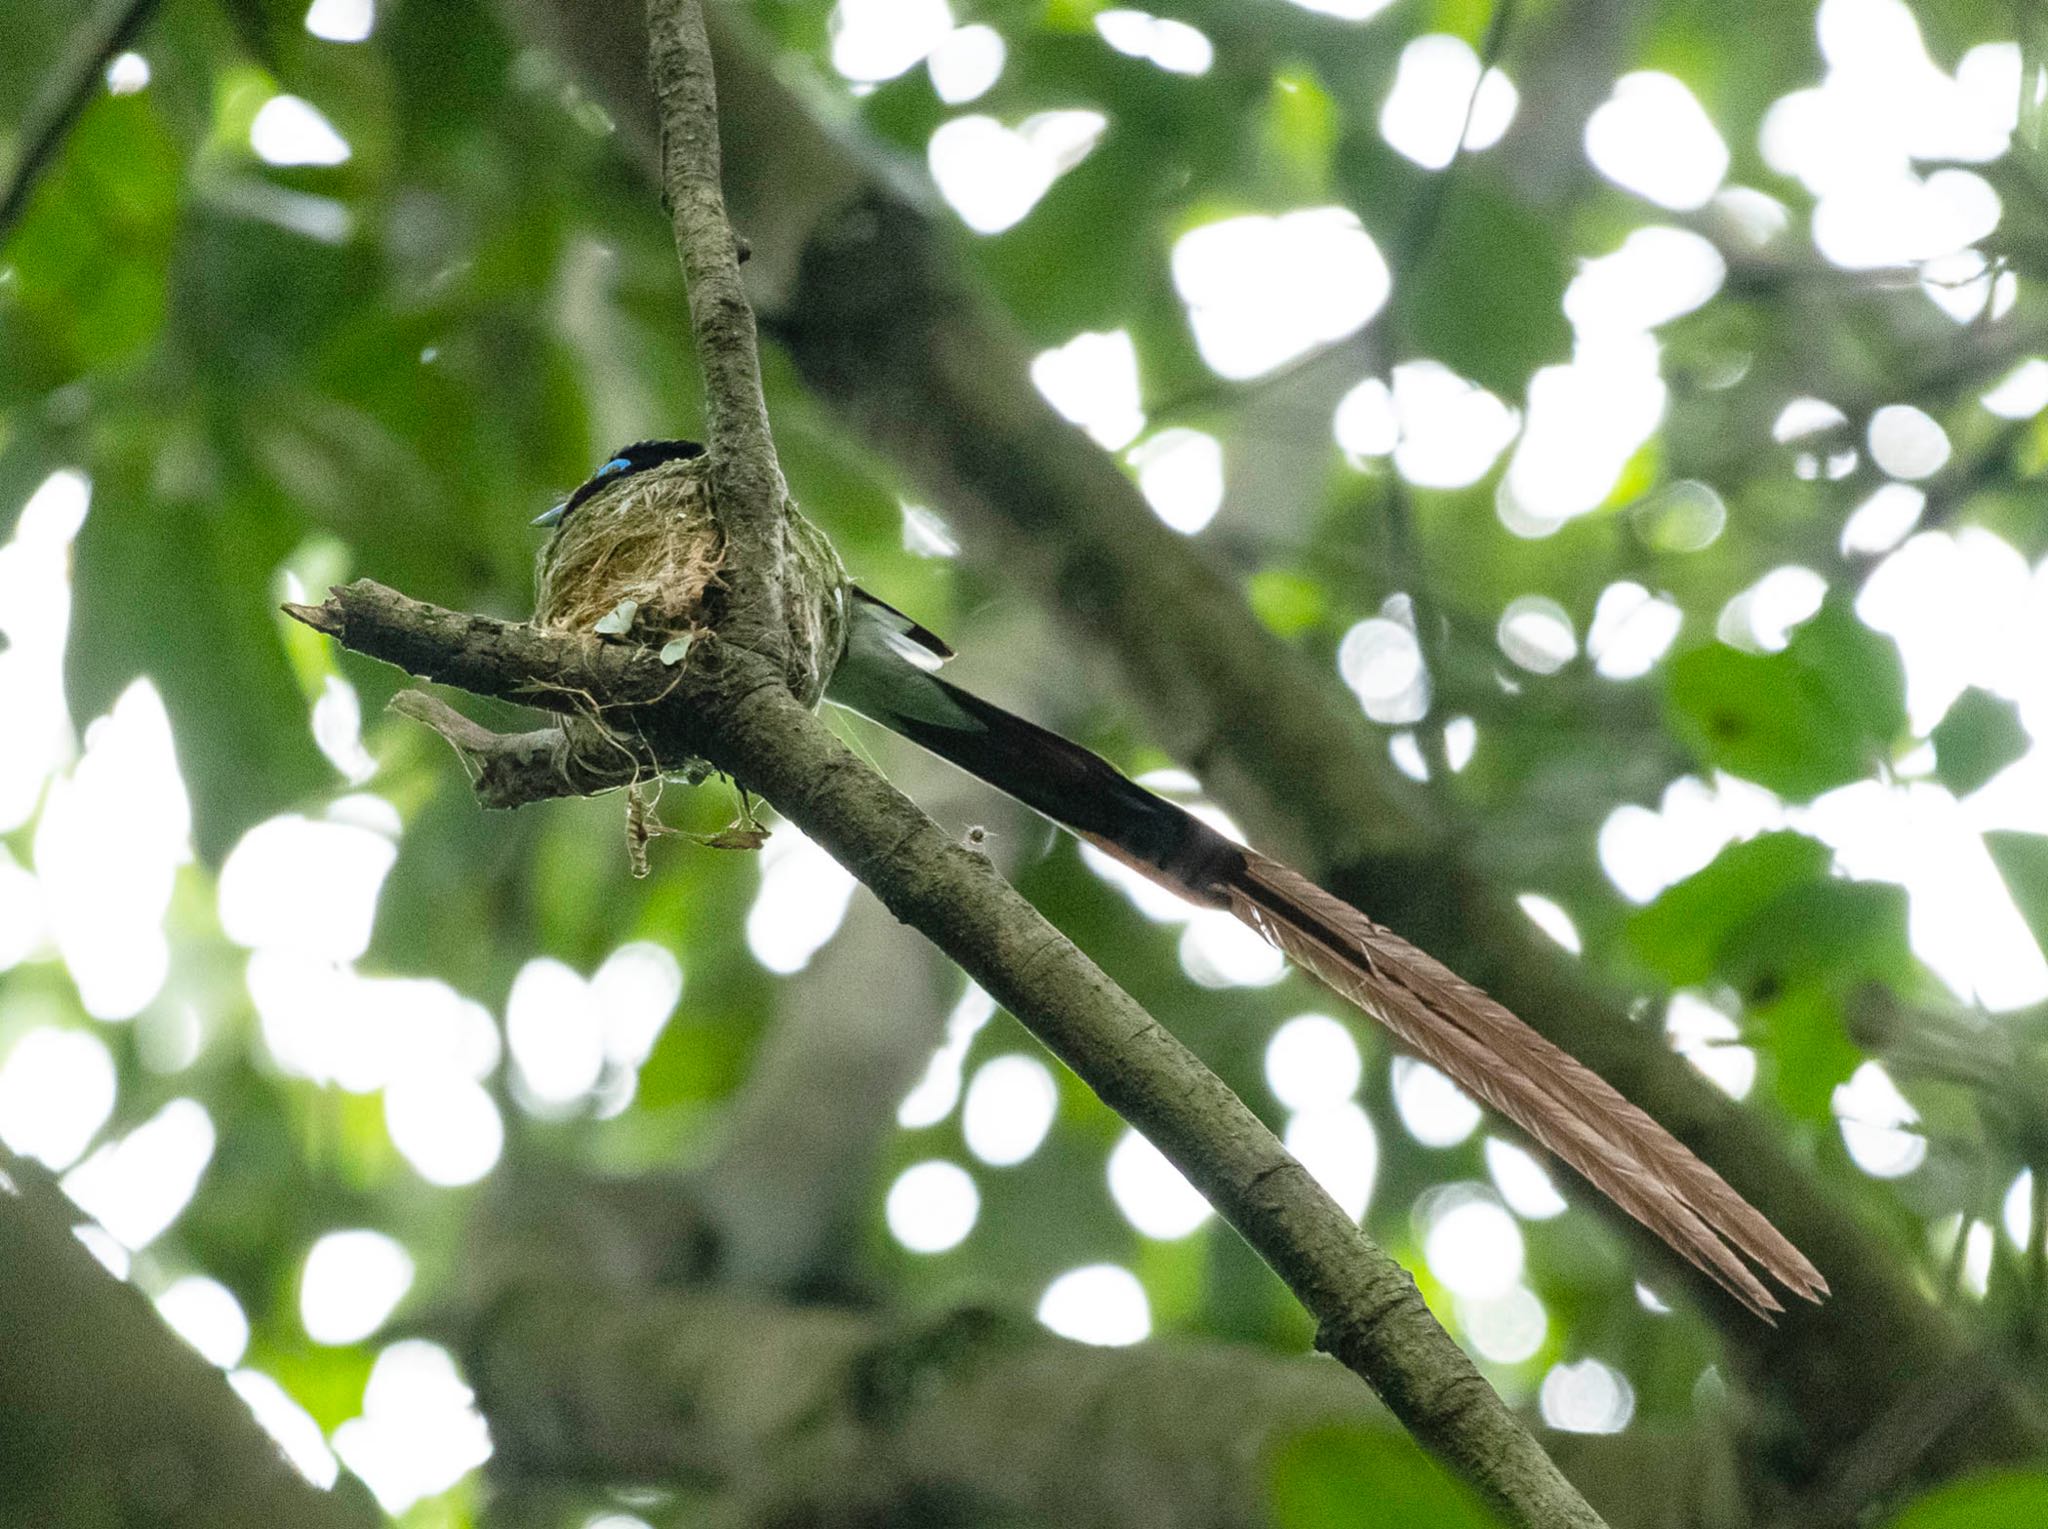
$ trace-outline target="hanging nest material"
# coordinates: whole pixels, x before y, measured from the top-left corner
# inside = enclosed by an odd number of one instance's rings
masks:
[[[616,486],[590,496],[568,515],[541,553],[535,620],[543,628],[563,632],[598,633],[660,650],[670,662],[685,662],[694,643],[717,633],[727,613],[727,588],[722,576],[727,545],[715,512],[707,458],[670,461],[623,477]],[[789,503],[784,523],[782,579],[789,639],[788,684],[800,701],[816,706],[846,641],[846,574],[828,540]]]

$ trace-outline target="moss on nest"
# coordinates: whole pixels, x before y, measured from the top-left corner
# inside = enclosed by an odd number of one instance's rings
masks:
[[[548,630],[583,633],[595,630],[656,649],[717,633],[729,613],[723,572],[727,548],[712,495],[707,458],[667,462],[629,476],[578,505],[541,550],[535,622]],[[846,573],[828,539],[790,504],[786,504],[781,569],[788,637],[788,684],[805,705],[817,705],[846,640]]]

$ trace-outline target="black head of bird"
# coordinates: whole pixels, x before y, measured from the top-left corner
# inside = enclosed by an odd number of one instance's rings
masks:
[[[616,451],[581,485],[565,500],[536,517],[532,523],[538,526],[555,526],[589,497],[616,482],[619,478],[669,461],[690,459],[703,455],[705,449],[701,443],[685,440],[649,440],[634,443]]]

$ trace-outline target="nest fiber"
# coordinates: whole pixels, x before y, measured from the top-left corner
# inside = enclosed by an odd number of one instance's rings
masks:
[[[615,486],[588,498],[567,517],[541,553],[535,620],[543,629],[581,633],[594,631],[661,650],[682,638],[694,640],[717,634],[730,611],[724,572],[727,544],[718,520],[706,459],[674,460],[625,477]],[[781,543],[781,574],[788,634],[788,684],[806,705],[816,705],[845,645],[846,572],[824,535],[786,502]]]

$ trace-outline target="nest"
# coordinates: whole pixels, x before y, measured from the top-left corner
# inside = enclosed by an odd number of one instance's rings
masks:
[[[724,534],[717,519],[706,458],[671,461],[631,475],[578,505],[542,550],[534,622],[547,630],[582,633],[594,631],[660,650],[670,662],[682,662],[694,641],[717,632],[727,613]],[[825,535],[786,503],[781,568],[788,634],[788,684],[805,705],[816,705],[846,640],[846,574]]]

